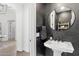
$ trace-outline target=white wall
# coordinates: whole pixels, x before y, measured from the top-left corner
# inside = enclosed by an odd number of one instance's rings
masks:
[[[18,51],[22,51],[23,49],[23,45],[22,43],[23,39],[23,35],[22,37],[23,34],[22,29],[23,29],[22,25],[23,15],[23,5],[21,4],[15,4],[16,10],[16,39],[17,49]]]
[[[35,38],[36,39],[35,35],[36,29],[36,25],[35,27],[36,23],[36,5],[34,4],[29,4],[31,3],[27,4],[29,3],[25,4],[7,4],[13,7],[16,11],[16,37],[17,49],[18,51],[22,51],[23,50],[29,52],[31,51],[31,55],[35,55],[36,49],[36,44],[35,40],[36,42]],[[31,39],[31,44],[30,42]],[[31,50],[30,48],[31,46]]]
[[[29,12],[30,10],[28,4],[24,4],[24,10],[23,23],[23,50],[29,52],[29,48],[30,44],[29,46],[30,41],[29,43],[30,37],[29,39],[30,35],[29,37],[29,30],[30,32],[29,27],[30,27],[29,24],[29,19],[30,21],[29,16]]]
[[[34,53],[36,53],[32,51],[31,48],[36,51],[37,50],[33,48],[36,48],[34,46],[36,45],[33,45],[37,42],[34,43],[33,41],[34,41],[36,37],[35,38],[34,34],[36,31],[35,32],[36,26],[35,27],[36,23],[35,21],[36,19],[36,5],[32,3],[27,4],[29,3],[25,4],[24,5],[24,14],[23,27],[23,40],[24,38],[23,43],[24,43],[23,47],[24,51],[30,52],[30,51]]]
[[[11,4],[7,4],[10,6],[14,9],[15,9],[16,13],[16,46],[18,51],[23,51],[23,43],[22,45],[23,38],[23,34],[22,29],[23,29],[22,25],[23,17],[23,4],[19,3],[21,4],[17,3],[13,3]]]

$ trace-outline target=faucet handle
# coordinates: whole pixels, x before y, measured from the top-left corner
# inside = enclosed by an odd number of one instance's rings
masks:
[[[52,41],[52,37],[50,37],[51,42]]]

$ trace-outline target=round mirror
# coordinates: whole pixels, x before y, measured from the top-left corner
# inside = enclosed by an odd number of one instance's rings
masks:
[[[50,13],[50,27],[54,30],[60,30],[58,31],[62,30],[66,30],[70,28],[74,22],[75,18],[75,14],[70,8],[62,7],[60,8],[58,8],[54,10]]]

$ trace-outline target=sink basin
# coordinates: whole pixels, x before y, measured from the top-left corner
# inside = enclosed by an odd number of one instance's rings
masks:
[[[63,52],[66,52],[73,53],[74,49],[71,43],[72,42],[68,42],[64,41],[66,42],[52,40],[53,41],[49,40],[45,42],[44,45],[45,46],[53,50],[54,51],[54,55],[57,56],[61,56],[62,51]]]

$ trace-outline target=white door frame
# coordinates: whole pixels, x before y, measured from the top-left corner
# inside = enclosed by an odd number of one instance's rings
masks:
[[[30,33],[31,37],[30,42],[30,56],[36,56],[36,3],[31,3],[31,5],[30,9],[31,7],[30,11],[31,9],[30,14]]]

